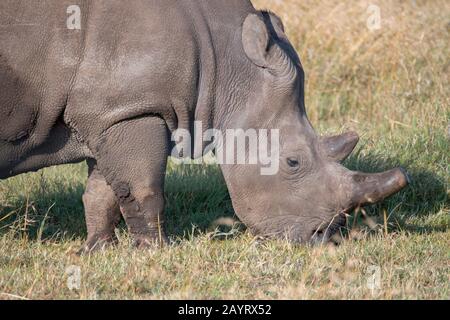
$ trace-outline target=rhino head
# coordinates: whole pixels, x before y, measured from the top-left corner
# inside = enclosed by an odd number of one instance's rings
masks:
[[[408,184],[408,177],[404,169],[398,168],[382,173],[370,174],[348,170],[339,163],[352,151],[358,140],[358,135],[352,132],[339,136],[321,138],[316,134],[306,115],[304,99],[304,72],[298,56],[286,36],[281,20],[273,14],[266,12],[248,15],[242,27],[242,48],[253,71],[251,92],[236,122],[247,128],[279,128],[279,171],[273,175],[260,175],[259,165],[222,165],[222,169],[232,200],[234,209],[239,217],[255,234],[289,239],[294,242],[309,243],[326,242],[345,222],[346,214],[355,208],[377,202],[399,191]]]

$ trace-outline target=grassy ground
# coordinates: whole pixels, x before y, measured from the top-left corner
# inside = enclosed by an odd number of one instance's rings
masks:
[[[349,168],[374,172],[402,164],[412,175],[413,183],[407,190],[367,210],[365,219],[361,215],[349,222],[349,235],[338,248],[293,246],[281,241],[260,242],[238,225],[216,227],[221,218],[235,219],[227,191],[217,167],[170,166],[167,178],[167,229],[170,236],[178,241],[176,246],[147,252],[132,249],[123,227],[117,230],[121,243],[117,248],[89,256],[78,257],[74,254],[86,236],[81,198],[86,177],[85,164],[47,169],[0,182],[0,299],[21,298],[290,298],[298,299],[319,298],[429,298],[450,299],[450,267],[449,138],[447,133],[450,116],[449,64],[450,50],[450,5],[448,1],[375,1],[381,10],[381,29],[370,31],[366,26],[368,2],[315,1],[311,0],[255,1],[257,6],[271,9],[283,17],[289,37],[299,51],[307,76],[306,100],[310,119],[321,133],[342,131],[351,127],[363,136],[356,151],[346,164]],[[79,289],[69,290],[76,282],[77,269],[80,273]]]

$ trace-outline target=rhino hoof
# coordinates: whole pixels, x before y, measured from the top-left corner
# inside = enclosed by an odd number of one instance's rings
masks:
[[[151,236],[142,235],[138,235],[134,236],[133,246],[139,249],[151,249],[157,247],[163,247],[167,245],[170,243],[168,238],[163,234],[159,235]]]
[[[105,250],[106,249],[117,244],[118,242],[117,238],[115,236],[105,235],[96,235],[92,236],[89,236],[88,238],[83,245],[79,250],[76,255],[87,255],[97,251]]]

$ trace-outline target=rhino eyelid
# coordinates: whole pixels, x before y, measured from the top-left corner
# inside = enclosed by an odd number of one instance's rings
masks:
[[[299,161],[298,159],[293,157],[289,157],[288,159],[287,157],[287,161],[286,159],[288,165],[293,168],[297,168],[299,165]]]

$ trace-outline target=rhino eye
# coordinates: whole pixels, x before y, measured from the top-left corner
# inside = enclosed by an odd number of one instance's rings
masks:
[[[297,168],[299,166],[299,162],[297,158],[289,157],[291,158],[287,158],[287,163],[290,167],[295,168]]]

